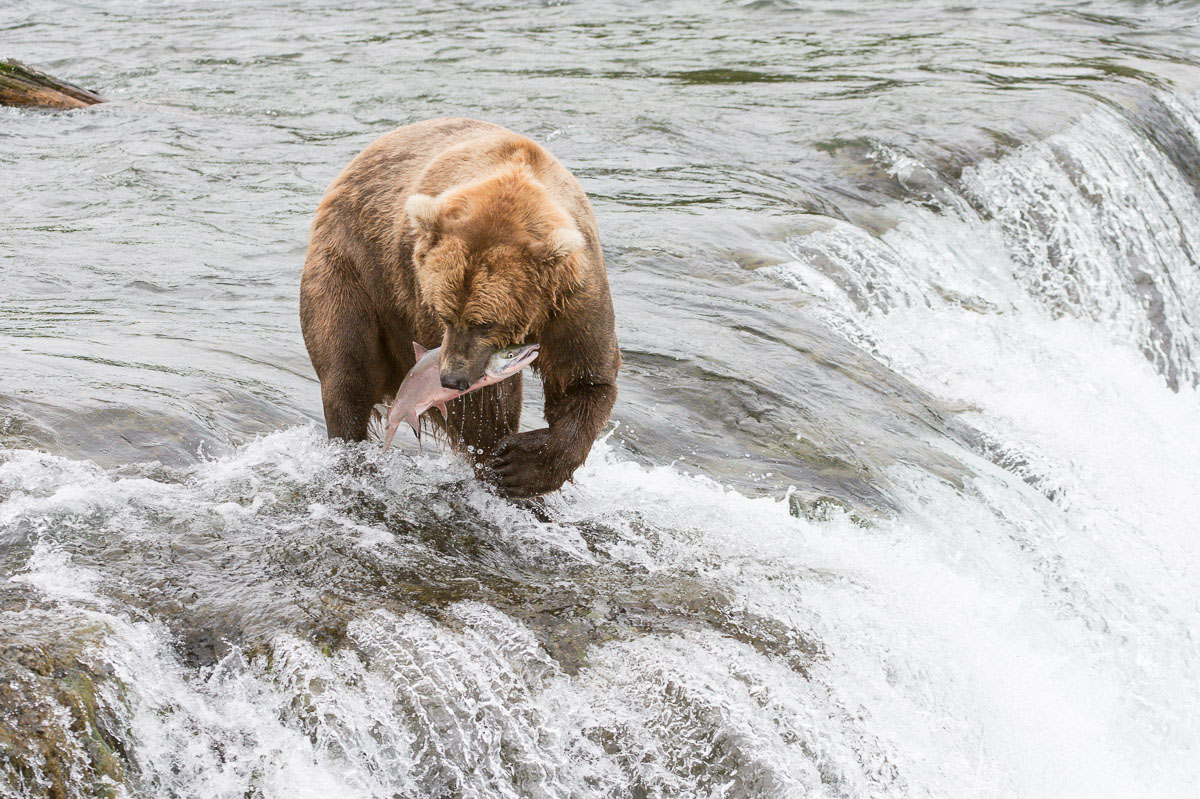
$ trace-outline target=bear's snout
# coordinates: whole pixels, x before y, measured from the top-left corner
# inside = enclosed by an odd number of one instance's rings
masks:
[[[455,324],[447,327],[443,336],[442,349],[439,359],[439,377],[441,385],[447,389],[457,391],[466,391],[484,375],[488,360],[497,348],[486,340],[479,331],[463,324]]]
[[[447,389],[458,391],[465,391],[473,384],[467,375],[463,370],[440,374],[440,381],[442,386]]]

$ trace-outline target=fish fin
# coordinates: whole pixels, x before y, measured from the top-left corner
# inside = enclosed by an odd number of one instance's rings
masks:
[[[438,403],[435,407],[440,411],[444,419],[448,419],[448,415],[446,403]]]
[[[414,341],[413,346],[415,356],[418,361],[429,351],[423,347],[418,343]]]
[[[419,442],[421,438],[420,427],[420,423],[418,415],[413,411],[406,419],[412,428]]]

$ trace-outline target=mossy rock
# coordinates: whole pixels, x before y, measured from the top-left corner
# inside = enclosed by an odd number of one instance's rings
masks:
[[[96,93],[52,76],[11,59],[0,59],[0,104],[61,109],[80,108],[103,102],[102,98]]]
[[[103,638],[105,628],[64,608],[12,607],[15,591],[5,591],[0,606],[0,795],[41,799],[104,799],[122,795],[122,786],[127,786],[129,769],[120,724],[98,695],[104,684],[115,679],[91,653]]]

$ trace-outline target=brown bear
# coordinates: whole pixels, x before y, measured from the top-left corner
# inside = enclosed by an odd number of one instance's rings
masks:
[[[380,138],[358,155],[333,182],[316,213],[301,282],[300,314],[304,339],[319,380],[329,437],[364,441],[374,406],[392,396],[414,362],[414,340],[426,348],[441,346],[439,369],[444,386],[463,390],[480,377],[490,356],[500,348],[519,343],[540,343],[540,354],[533,367],[543,379],[546,428],[518,433],[522,394],[521,374],[453,401],[445,421],[434,413],[426,417],[508,497],[531,497],[559,489],[583,461],[613,408],[620,357],[605,265],[590,203],[573,175],[536,142],[490,123],[447,117],[405,126]]]

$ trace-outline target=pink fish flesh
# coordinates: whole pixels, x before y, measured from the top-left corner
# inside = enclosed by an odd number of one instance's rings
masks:
[[[465,391],[447,389],[441,385],[437,359],[441,347],[426,350],[414,341],[413,346],[417,361],[401,383],[388,414],[388,430],[383,451],[388,449],[402,421],[407,421],[420,440],[419,416],[430,408],[438,408],[445,419],[447,402],[479,389],[499,382],[518,373],[537,358],[539,344],[521,345],[500,350],[489,359],[483,376]]]

